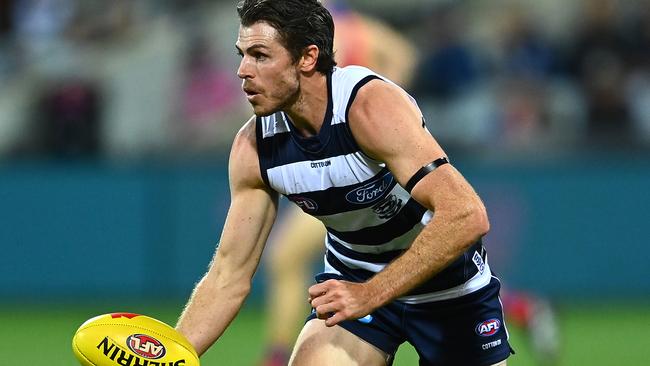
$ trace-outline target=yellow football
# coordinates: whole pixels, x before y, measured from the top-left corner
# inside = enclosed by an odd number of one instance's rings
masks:
[[[112,313],[93,317],[82,324],[76,332],[72,341],[73,353],[83,366],[200,366],[199,358],[192,346],[184,337],[173,328],[165,323],[147,316],[129,313]]]

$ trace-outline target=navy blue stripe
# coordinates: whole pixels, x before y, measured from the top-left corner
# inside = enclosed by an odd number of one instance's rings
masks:
[[[320,160],[337,156],[351,154],[359,151],[358,147],[346,137],[347,135],[345,124],[336,124],[331,127],[330,133],[336,137],[330,139],[327,145],[327,149],[316,152],[310,151],[300,146],[299,142],[289,132],[276,134],[273,136],[265,138],[261,141],[258,141],[259,151],[273,153],[272,165],[268,166],[268,168],[309,160]]]
[[[345,120],[349,122],[348,114],[349,116],[349,111],[353,102],[354,101],[359,90],[362,87],[372,80],[377,79],[383,80],[378,76],[376,75],[368,75],[362,79],[354,86],[352,90],[346,107],[345,116]]]
[[[379,173],[367,181],[342,187],[331,187],[325,190],[299,193],[287,195],[288,199],[294,202],[307,199],[311,202],[315,203],[315,207],[309,210],[309,214],[317,216],[324,216],[357,210],[373,206],[382,201],[389,192],[395,187],[397,183],[388,169],[382,169]]]
[[[354,269],[350,268],[345,265],[331,252],[327,250],[326,256],[326,260],[330,265],[344,276],[346,280],[349,280],[355,282],[364,282],[376,274],[370,271],[365,270],[356,268]]]
[[[300,148],[309,154],[320,155],[327,148],[332,137],[331,128],[332,130],[333,109],[332,86],[332,72],[326,74],[327,80],[327,90],[328,102],[325,115],[322,122],[321,127],[316,136],[312,136],[306,138],[296,131],[292,123],[289,122],[290,134],[298,146]],[[285,119],[289,120],[286,114],[284,114]]]
[[[408,294],[413,295],[428,293],[443,290],[460,285],[464,283],[478,273],[478,269],[472,260],[473,256],[476,251],[485,254],[480,240],[473,245],[464,253],[447,267],[431,279]]]
[[[387,251],[382,253],[361,253],[350,249],[342,245],[328,235],[328,243],[333,247],[335,251],[348,258],[362,261],[366,262],[387,264],[402,254],[404,251],[403,249]]]
[[[410,231],[414,226],[420,222],[426,211],[424,207],[411,198],[396,216],[389,220],[379,225],[348,232],[340,232],[328,227],[327,230],[341,240],[352,244],[375,245],[386,243]]]
[[[402,296],[409,296],[422,294],[444,290],[460,285],[464,283],[476,274],[478,270],[472,261],[475,250],[484,253],[480,240],[442,271],[420,286]],[[374,273],[366,270],[348,267],[341,262],[332,252],[328,251],[326,255],[327,262],[335,269],[343,275],[345,279],[355,282],[364,282],[374,275]]]
[[[344,123],[345,127],[346,136],[357,149],[361,150],[356,141],[353,135],[348,122],[349,120],[349,111],[354,100],[360,88],[366,84],[370,81],[376,79],[382,79],[375,75],[369,75],[361,80],[354,86],[347,104],[345,112],[345,119],[346,123]]]

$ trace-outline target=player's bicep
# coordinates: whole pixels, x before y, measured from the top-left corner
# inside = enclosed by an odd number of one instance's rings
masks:
[[[231,202],[215,259],[215,263],[222,274],[231,275],[252,276],[258,264],[265,243],[277,213],[277,194],[268,188],[261,179],[255,141],[254,128],[254,120],[252,120],[238,133],[232,148],[229,165],[229,173],[231,196]]]

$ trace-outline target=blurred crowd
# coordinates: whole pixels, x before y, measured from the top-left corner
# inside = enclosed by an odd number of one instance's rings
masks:
[[[500,146],[517,151],[543,152],[549,150],[601,149],[647,147],[650,140],[650,1],[583,0],[568,2],[555,2],[495,1],[488,5],[477,2],[455,2],[451,5],[435,7],[421,27],[426,35],[419,47],[423,52],[412,90],[414,94],[425,98],[424,108],[433,125],[439,124],[443,134],[462,147]]]
[[[234,1],[181,0],[0,0],[0,156],[5,159],[40,156],[85,158],[106,157],[126,159],[196,157],[226,159],[232,136],[252,112],[241,92],[236,73],[238,59],[234,51],[238,22]],[[403,85],[419,102],[431,131],[447,148],[470,152],[545,153],[617,149],[650,152],[650,0],[521,0],[409,1],[409,6],[387,2],[349,1],[345,5],[381,20],[410,40],[417,55],[413,71]]]

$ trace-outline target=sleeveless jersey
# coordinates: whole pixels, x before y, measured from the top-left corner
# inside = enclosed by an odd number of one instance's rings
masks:
[[[264,117],[258,117],[256,123],[257,145],[262,177],[266,184],[296,204],[305,212],[322,221],[327,229],[325,263],[325,272],[335,276],[342,276],[355,281],[364,281],[383,269],[386,265],[405,251],[434,214],[415,201],[397,181],[383,163],[366,156],[356,143],[347,123],[349,109],[359,89],[373,78],[389,81],[367,69],[359,66],[349,66],[344,68],[335,68],[327,77],[328,104],[322,127],[316,136],[306,138],[296,132],[287,114],[280,112]],[[431,302],[459,297],[479,289],[488,284],[491,276],[484,249],[479,241],[445,269],[420,286],[397,300],[409,303]]]

